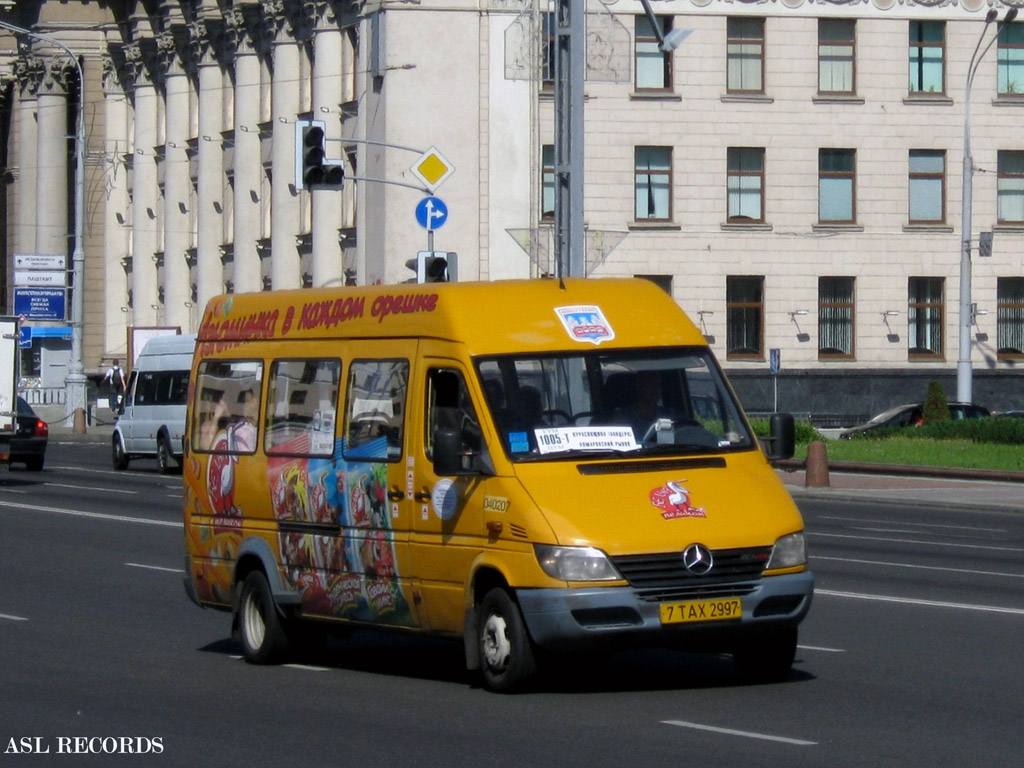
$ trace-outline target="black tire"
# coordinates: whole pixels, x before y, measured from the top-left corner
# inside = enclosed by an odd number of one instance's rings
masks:
[[[123,470],[127,469],[129,462],[128,457],[124,450],[123,446],[119,437],[115,433],[112,443],[112,461],[114,470]]]
[[[282,657],[288,644],[287,638],[266,577],[261,571],[253,571],[246,576],[242,586],[238,607],[237,624],[244,657],[248,662],[256,664],[273,664]]]
[[[157,444],[157,460],[159,473],[165,475],[171,473],[175,468],[176,464],[174,460],[173,455],[167,436],[162,434],[158,437]]]
[[[477,642],[479,649],[480,666],[485,686],[492,691],[509,692],[520,688],[535,675],[537,667],[531,642],[519,609],[506,590],[497,587],[488,591],[478,606]]]
[[[789,676],[796,653],[798,638],[797,628],[793,626],[771,631],[744,641],[733,653],[734,661],[738,672],[743,680],[750,683],[775,683],[785,681]]]

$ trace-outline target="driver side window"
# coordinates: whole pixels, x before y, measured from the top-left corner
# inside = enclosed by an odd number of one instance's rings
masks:
[[[427,399],[428,403],[425,440],[427,457],[433,458],[433,436],[437,428],[454,429],[459,433],[462,452],[477,453],[482,449],[482,433],[479,421],[462,374],[457,370],[442,368],[429,370],[427,380]]]

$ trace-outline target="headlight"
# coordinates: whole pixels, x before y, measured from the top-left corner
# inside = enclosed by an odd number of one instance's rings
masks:
[[[539,564],[546,574],[556,579],[566,581],[598,581],[621,580],[620,576],[606,555],[601,550],[590,547],[572,547],[541,545],[535,545],[535,551]]]
[[[803,532],[797,532],[780,538],[776,541],[766,570],[791,568],[806,565],[807,561],[807,551],[805,537]]]

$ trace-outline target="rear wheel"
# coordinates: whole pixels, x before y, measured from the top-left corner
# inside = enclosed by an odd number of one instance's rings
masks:
[[[519,609],[506,590],[495,587],[485,595],[478,608],[477,639],[483,679],[486,687],[493,691],[506,692],[522,687],[536,672],[536,662],[531,642]]]
[[[283,654],[287,645],[287,638],[265,575],[260,571],[252,571],[245,579],[242,586],[238,610],[237,622],[244,656],[247,661],[257,664],[270,664],[278,660]]]
[[[113,437],[112,448],[112,454],[113,466],[115,470],[123,470],[127,468],[129,461],[120,438],[116,433]]]
[[[733,652],[734,662],[738,672],[745,681],[753,683],[767,683],[782,682],[789,676],[796,653],[798,638],[796,626],[764,633],[746,640]]]
[[[168,474],[174,469],[175,465],[171,448],[167,436],[163,434],[158,438],[157,445],[157,455],[158,469],[161,474]]]

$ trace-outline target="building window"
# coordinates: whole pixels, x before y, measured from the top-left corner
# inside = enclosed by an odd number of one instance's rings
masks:
[[[670,52],[662,52],[659,48],[659,42],[655,31],[646,15],[637,15],[635,19],[635,86],[638,91],[657,90],[672,90],[672,57]],[[661,26],[663,35],[672,29],[671,17],[657,16],[657,21]]]
[[[1024,151],[999,151],[997,158],[997,209],[998,223],[1004,224],[1024,224]]]
[[[997,279],[997,349],[1000,357],[1024,358],[1024,277],[1004,277]]]
[[[998,41],[997,61],[998,91],[999,95],[1010,96],[1024,95],[1024,23],[1018,22],[1004,25],[999,34]]]
[[[850,358],[854,357],[854,293],[855,279],[851,277],[820,277],[818,281],[818,315],[819,359]]]
[[[909,89],[911,94],[945,94],[944,76],[945,22],[933,21],[910,21],[909,26],[909,66],[910,82]]]
[[[728,276],[726,289],[727,314],[727,359],[763,359],[763,324],[764,313],[763,296],[764,278],[760,276]]]
[[[856,210],[855,201],[855,149],[819,149],[819,222],[827,224],[855,223]]]
[[[944,292],[944,278],[936,277],[911,277],[908,283],[908,341],[910,358],[934,358],[943,356]]]
[[[853,94],[855,90],[855,21],[848,19],[818,19],[818,48],[819,82],[818,90],[820,94]]]
[[[750,94],[764,94],[765,19],[761,18],[737,17],[729,17],[727,21],[727,89],[729,93]]]
[[[541,16],[542,31],[541,40],[541,90],[547,92],[554,90],[555,70],[555,63],[557,55],[557,47],[555,37],[555,29],[556,17],[554,13],[544,12]]]
[[[635,147],[635,212],[636,220],[649,220],[668,221],[671,217],[671,189],[672,185],[671,162],[671,147]]]
[[[554,219],[555,207],[555,176],[554,145],[543,145],[542,149],[541,210],[541,220],[550,221]]]
[[[738,223],[764,221],[764,148],[728,148],[727,153],[727,167],[728,221]]]
[[[909,150],[909,220],[911,224],[935,224],[945,222],[945,152],[940,150]]]

